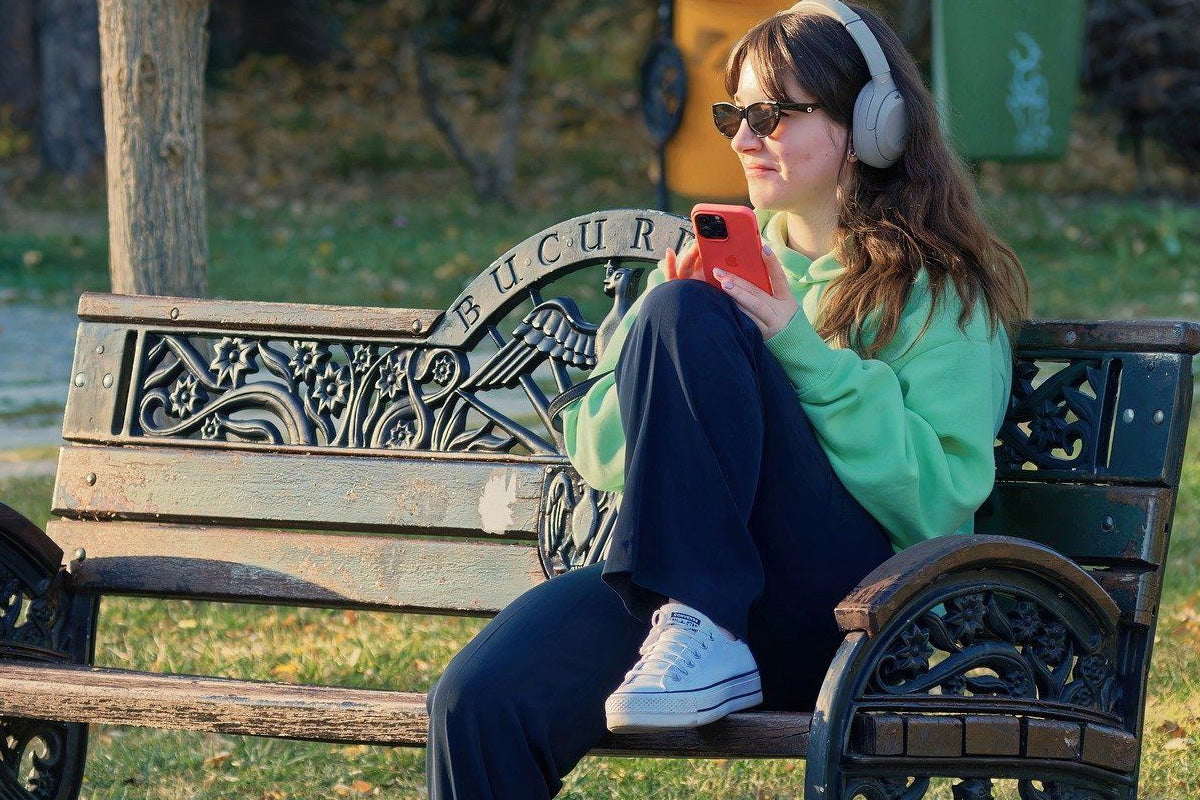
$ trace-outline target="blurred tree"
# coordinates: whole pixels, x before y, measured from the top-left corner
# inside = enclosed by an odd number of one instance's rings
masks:
[[[87,175],[98,165],[104,155],[104,127],[100,93],[100,57],[96,0],[40,0],[37,4],[37,59],[40,72],[38,150],[44,167],[69,175]]]
[[[284,53],[302,64],[311,65],[325,61],[342,52],[343,48],[340,37],[343,25],[325,0],[211,0],[209,29],[210,33],[209,70],[232,68],[250,52]]]
[[[476,195],[484,200],[510,201],[516,173],[517,144],[531,57],[545,17],[553,4],[548,0],[426,0],[413,31],[412,38],[418,86],[427,116],[445,139],[455,159],[469,172]],[[435,50],[459,54],[480,55],[507,66],[508,76],[500,103],[501,121],[496,147],[490,152],[472,146],[470,139],[444,108],[444,95],[431,69],[429,53]]]
[[[9,108],[12,122],[23,127],[32,127],[35,119],[37,104],[37,77],[35,43],[34,39],[35,17],[33,0],[0,0],[0,108]]]
[[[1195,171],[1200,165],[1200,35],[1200,3],[1196,0],[1091,0],[1088,11],[1083,86],[1102,107],[1116,112],[1123,122],[1123,136],[1132,146],[1140,169],[1145,167],[1144,143],[1148,136],[1163,142],[1169,155]]]

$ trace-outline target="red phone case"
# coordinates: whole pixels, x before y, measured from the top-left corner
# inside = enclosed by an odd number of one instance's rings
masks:
[[[770,277],[762,255],[762,243],[756,218],[752,210],[744,206],[706,203],[698,203],[692,208],[691,217],[706,281],[719,288],[721,283],[712,273],[713,267],[719,267],[752,283],[767,293],[771,293]],[[724,219],[727,231],[726,238],[713,238],[702,235],[701,226],[696,220],[699,214],[717,215]]]

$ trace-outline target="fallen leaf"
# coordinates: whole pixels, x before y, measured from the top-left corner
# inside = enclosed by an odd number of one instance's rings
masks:
[[[1165,720],[1156,730],[1160,733],[1164,734],[1169,738],[1182,738],[1187,736],[1187,730],[1172,720]]]
[[[198,628],[198,621],[189,617],[188,619],[183,619],[178,621],[177,626],[179,629],[188,630]]]
[[[215,754],[206,759],[203,763],[204,768],[212,768],[219,767],[226,763],[231,757],[231,752],[227,751],[223,751]]]
[[[301,669],[301,665],[294,661],[276,665],[271,671],[275,677],[289,679],[294,679]]]
[[[363,794],[371,792],[374,788],[372,784],[363,780],[359,779],[352,782],[351,787],[354,791]]]

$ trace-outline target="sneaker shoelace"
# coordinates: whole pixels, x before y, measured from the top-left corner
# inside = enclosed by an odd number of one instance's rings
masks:
[[[702,635],[698,630],[673,622],[668,615],[657,610],[653,616],[651,633],[638,651],[642,657],[627,675],[627,680],[639,677],[665,679],[669,677],[673,682],[680,682],[690,669],[696,666],[695,660],[701,658],[702,652],[708,650],[713,637],[711,632]]]

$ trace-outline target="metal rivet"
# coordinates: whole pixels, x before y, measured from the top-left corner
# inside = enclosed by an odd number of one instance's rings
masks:
[[[101,355],[105,352],[105,349],[103,345],[98,345],[95,349],[96,354]]]
[[[1115,523],[1113,517],[1109,516],[1106,516],[1103,521],[1101,526],[1103,531],[1110,531],[1114,529]]]
[[[178,319],[180,312],[178,308],[172,308],[170,312],[170,317],[173,319]]]
[[[1164,412],[1160,409],[1153,412],[1152,419],[1153,423],[1157,425],[1162,424],[1165,418]]]
[[[421,320],[414,320],[411,327],[413,331],[418,333],[421,332],[423,326]]]
[[[568,248],[569,247],[573,246],[573,239],[569,237],[565,240],[565,243]]]
[[[85,560],[87,556],[85,549],[81,547],[75,550],[73,560],[77,562],[81,562]]]
[[[1077,338],[1077,334],[1073,331],[1067,331],[1065,338],[1067,343],[1072,344],[1076,342]]]
[[[1133,422],[1135,418],[1135,413],[1133,409],[1127,409],[1123,413],[1122,418],[1124,422],[1129,423]]]
[[[97,481],[97,475],[94,473],[89,473],[85,478],[86,483],[90,486],[94,486]]]
[[[527,257],[524,261],[524,266],[529,267],[532,263],[532,259]]]
[[[85,384],[85,377],[84,373],[80,372],[75,375],[74,380],[74,385],[78,387],[83,387]]]
[[[113,384],[113,376],[110,374],[104,374],[102,381],[104,388],[111,388]]]

